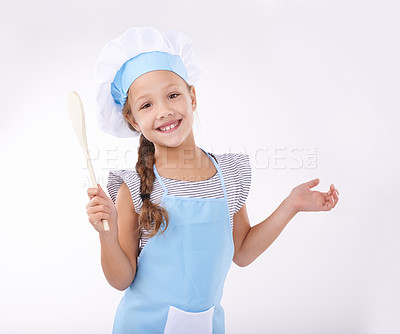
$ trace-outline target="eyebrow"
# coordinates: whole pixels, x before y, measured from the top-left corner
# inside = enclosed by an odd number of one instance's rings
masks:
[[[161,89],[169,88],[170,87],[175,86],[179,87],[179,85],[175,83],[172,83],[168,84],[162,87]],[[136,103],[140,100],[145,98],[149,95],[147,94],[143,94],[145,95],[142,95],[135,99],[135,103]]]

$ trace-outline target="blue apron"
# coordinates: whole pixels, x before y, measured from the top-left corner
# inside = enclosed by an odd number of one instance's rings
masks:
[[[224,283],[233,258],[234,250],[226,190],[222,174],[218,165],[210,155],[203,150],[216,167],[224,193],[224,199],[183,197],[168,195],[168,191],[153,164],[154,172],[164,191],[162,199],[169,213],[169,225],[163,235],[159,232],[147,242],[140,253],[135,277],[130,287],[126,289],[123,297],[118,307],[114,321],[113,334],[225,334],[225,320],[224,311],[220,303],[222,297]]]

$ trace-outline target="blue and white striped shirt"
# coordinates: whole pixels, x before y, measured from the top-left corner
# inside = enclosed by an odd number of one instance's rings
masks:
[[[233,228],[233,216],[244,204],[249,194],[251,183],[251,168],[248,154],[236,153],[214,154],[208,153],[215,158],[221,170],[225,185],[227,194],[231,228]],[[203,198],[224,198],[223,190],[218,173],[206,180],[198,181],[188,181],[165,178],[161,176],[162,181],[168,190],[168,195]],[[107,187],[110,196],[115,204],[118,190],[124,181],[130,190],[136,213],[140,214],[142,203],[140,196],[140,178],[138,174],[135,170],[114,170],[109,172]],[[160,204],[163,193],[163,189],[157,179],[155,179],[150,199],[154,203]],[[148,241],[148,231],[141,229],[139,253]]]

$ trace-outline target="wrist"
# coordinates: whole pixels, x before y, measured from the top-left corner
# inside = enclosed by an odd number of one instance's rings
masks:
[[[104,232],[99,232],[99,239],[102,244],[105,243],[109,244],[110,243],[115,243],[115,242],[119,243],[118,236],[118,234],[111,231],[102,231]]]
[[[290,195],[282,202],[282,204],[284,208],[290,215],[295,216],[299,211],[297,206]]]

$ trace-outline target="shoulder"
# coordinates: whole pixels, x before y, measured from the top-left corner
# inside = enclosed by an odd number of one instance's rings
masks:
[[[108,178],[109,180],[116,179],[120,178],[134,181],[136,179],[140,179],[138,173],[134,170],[126,169],[122,169],[120,170],[111,170],[110,169]]]
[[[231,153],[213,154],[219,165],[224,178],[224,182],[226,187],[228,196],[232,207],[233,215],[242,207],[246,200],[250,191],[252,174],[249,155],[245,153]]]
[[[131,194],[131,196],[135,204],[135,207],[137,207],[136,199],[139,197],[140,183],[140,178],[137,172],[133,170],[111,170],[108,175],[107,188],[109,195],[115,204],[118,191],[123,181],[127,186]]]
[[[239,174],[247,174],[248,177],[251,177],[251,168],[249,156],[247,153],[234,153],[231,152],[227,153],[220,154],[214,153],[209,153],[215,157],[222,170],[232,173]]]

